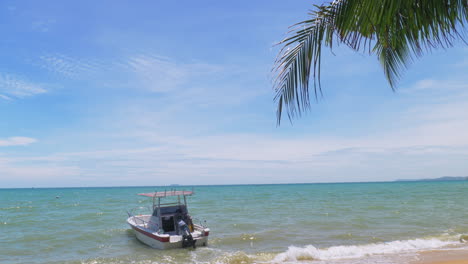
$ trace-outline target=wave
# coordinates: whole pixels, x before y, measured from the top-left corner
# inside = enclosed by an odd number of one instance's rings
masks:
[[[390,258],[408,256],[414,256],[413,253],[437,249],[441,250],[450,249],[459,249],[458,245],[465,245],[458,242],[459,236],[448,236],[448,234],[444,234],[439,237],[392,241],[390,242],[375,243],[360,245],[333,246],[328,248],[317,248],[312,245],[301,247],[290,246],[287,251],[277,254],[270,252],[265,252],[249,253],[241,251],[234,252],[218,251],[215,258],[210,260],[209,263],[224,264],[237,264],[242,263],[246,264],[255,263],[308,263],[311,261],[327,261],[327,263],[345,263],[341,260],[351,259],[355,259],[361,264],[361,258],[373,257],[375,261],[382,261],[381,256],[389,257]],[[195,258],[191,261],[194,263],[207,263],[205,259],[201,261]],[[399,259],[396,263],[403,263],[403,259]],[[211,250],[207,247],[204,251]],[[391,261],[387,263],[395,263]],[[368,263],[375,263],[373,261]]]
[[[381,243],[375,243],[363,245],[334,246],[327,248],[320,249],[312,245],[301,247],[290,246],[287,251],[279,254],[274,258],[273,263],[278,263],[311,260],[329,260],[350,259],[366,257],[376,255],[418,252],[428,250],[439,249],[460,244],[457,240],[447,240],[447,241],[436,238],[429,238],[427,239],[421,239],[403,240]]]

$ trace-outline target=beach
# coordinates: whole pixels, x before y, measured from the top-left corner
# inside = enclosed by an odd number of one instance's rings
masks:
[[[188,199],[189,211],[196,221],[204,221],[211,230],[208,246],[190,250],[185,249],[165,251],[155,250],[139,242],[126,222],[127,215],[126,210],[136,207],[146,207],[151,205],[151,200],[135,194],[171,188],[167,187],[64,188],[37,189],[0,189],[0,262],[5,264],[20,263],[233,263],[312,263],[316,264],[391,263],[425,264],[434,263],[468,263],[468,243],[459,242],[460,236],[468,233],[468,223],[466,217],[468,183],[455,182],[405,182],[257,185],[194,186],[195,195]]]
[[[468,250],[455,250],[453,251],[436,251],[422,252],[420,255],[420,260],[413,263],[416,264],[468,264]]]

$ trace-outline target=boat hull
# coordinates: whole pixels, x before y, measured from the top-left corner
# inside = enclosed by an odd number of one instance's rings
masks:
[[[176,235],[160,234],[143,226],[135,224],[134,216],[128,218],[127,222],[131,227],[133,229],[137,239],[143,243],[153,248],[158,249],[166,249],[183,248],[183,241],[182,236]],[[208,244],[209,229],[202,227],[198,225],[194,225],[195,229],[193,233],[191,233],[195,242],[195,247],[203,246],[207,246]]]

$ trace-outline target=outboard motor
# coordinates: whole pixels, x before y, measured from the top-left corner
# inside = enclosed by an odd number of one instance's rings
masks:
[[[188,225],[181,219],[182,220],[179,220],[178,224],[180,232],[183,238],[182,243],[183,248],[192,246],[194,248],[196,247],[195,244],[196,241],[193,238],[190,232]]]

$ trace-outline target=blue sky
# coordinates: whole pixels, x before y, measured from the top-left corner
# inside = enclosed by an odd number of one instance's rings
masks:
[[[460,42],[449,50],[436,50],[411,64],[394,94],[387,83],[376,58],[352,52],[344,46],[335,47],[334,54],[325,50],[322,71],[324,97],[312,105],[312,111],[300,118],[277,127],[270,71],[278,49],[274,44],[285,36],[289,26],[307,17],[307,12],[316,1],[200,1],[86,1],[2,1],[0,11],[0,59],[0,187],[114,186],[131,185],[288,183],[308,182],[375,181],[468,175],[468,47]]]

